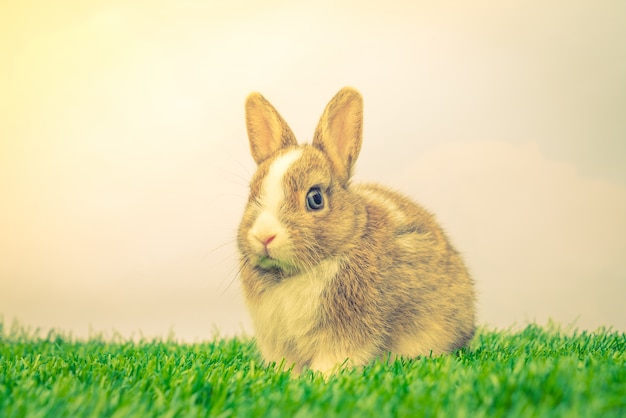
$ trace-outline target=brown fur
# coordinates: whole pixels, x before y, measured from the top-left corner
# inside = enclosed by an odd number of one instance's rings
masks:
[[[449,352],[464,346],[473,337],[475,318],[474,309],[475,299],[472,281],[461,258],[431,214],[402,195],[377,185],[351,185],[349,181],[361,144],[362,118],[362,98],[356,90],[345,87],[333,98],[322,115],[312,145],[297,146],[294,135],[272,106],[257,93],[249,96],[246,108],[251,151],[259,169],[251,180],[251,195],[238,231],[243,291],[254,321],[259,349],[267,362],[280,362],[283,358],[298,371],[305,367],[328,372],[346,359],[353,365],[364,364],[376,357],[391,354],[411,357]],[[249,234],[262,210],[262,184],[276,159],[294,149],[302,149],[300,158],[284,174],[282,187],[284,198],[279,215],[281,242],[268,250],[281,254],[280,262],[293,267],[262,268],[258,263],[259,246]],[[314,186],[320,187],[326,207],[318,211],[308,211],[305,202],[307,192]]]

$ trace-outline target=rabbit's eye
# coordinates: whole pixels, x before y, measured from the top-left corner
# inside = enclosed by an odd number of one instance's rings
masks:
[[[314,211],[321,210],[324,206],[324,201],[322,193],[319,187],[313,187],[308,191],[306,198],[306,205],[308,210]]]

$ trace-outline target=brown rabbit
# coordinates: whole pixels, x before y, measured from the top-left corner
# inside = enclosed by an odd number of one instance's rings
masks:
[[[249,199],[238,231],[241,277],[246,302],[252,316],[258,346],[265,361],[281,363],[297,372],[307,368],[329,373],[342,364],[363,365],[378,357],[389,355],[411,357],[449,352],[464,346],[472,338],[475,327],[475,299],[472,281],[461,258],[431,214],[402,195],[377,185],[352,185],[350,179],[362,142],[362,98],[356,90],[344,87],[328,104],[319,122],[311,145],[298,145],[293,133],[272,105],[258,93],[249,94],[246,103],[246,120],[251,152],[258,167],[251,181]]]

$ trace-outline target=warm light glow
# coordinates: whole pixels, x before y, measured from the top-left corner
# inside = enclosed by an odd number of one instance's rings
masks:
[[[165,336],[171,330],[186,340],[209,338],[217,327],[224,335],[251,329],[239,292],[235,235],[254,165],[248,151],[243,112],[244,99],[250,91],[260,91],[277,107],[301,141],[309,141],[325,103],[345,84],[361,90],[365,104],[364,145],[356,168],[357,178],[378,181],[402,190],[435,212],[466,257],[479,289],[480,321],[502,326],[550,318],[588,328],[609,324],[626,330],[622,298],[626,281],[626,147],[624,71],[626,30],[624,1],[590,4],[480,1],[465,5],[395,1],[380,3],[322,1],[306,6],[284,1],[258,2],[243,0],[233,2],[65,2],[62,8],[51,2],[14,2],[0,11],[0,313],[7,323],[16,318],[27,325],[65,329],[83,337],[92,330]]]

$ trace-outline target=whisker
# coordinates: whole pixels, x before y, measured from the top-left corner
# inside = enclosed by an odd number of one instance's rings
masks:
[[[220,296],[224,296],[225,294],[235,282],[239,276],[242,270],[243,266],[239,265],[240,264],[235,264],[230,270],[228,276],[232,276],[232,277],[225,288],[221,291]],[[221,288],[221,283],[220,286]]]
[[[221,249],[229,245],[231,245],[237,242],[237,239],[233,239],[217,246],[209,250],[208,254],[212,254],[216,251]]]

